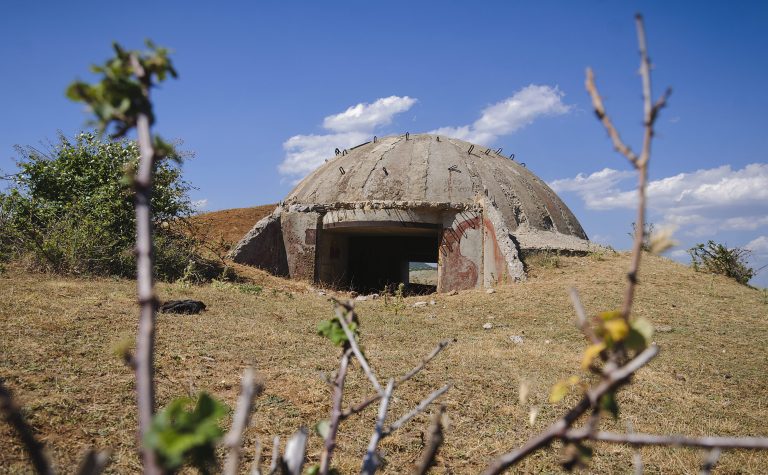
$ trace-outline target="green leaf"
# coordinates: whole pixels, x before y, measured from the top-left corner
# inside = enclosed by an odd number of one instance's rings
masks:
[[[600,353],[606,349],[606,345],[603,341],[598,343],[588,346],[584,353],[581,366],[585,370],[589,368],[594,360]]]
[[[198,396],[193,408],[188,410],[193,401],[189,398],[176,398],[154,417],[151,427],[145,438],[144,443],[155,451],[164,467],[170,470],[176,470],[186,461],[202,471],[207,471],[208,467],[215,464],[215,447],[224,433],[219,422],[228,412],[228,407],[204,392]]]
[[[563,399],[569,392],[572,387],[579,383],[580,379],[578,376],[572,376],[567,379],[558,382],[554,384],[550,392],[549,401],[552,403],[557,403]]]
[[[636,318],[631,324],[632,328],[638,332],[644,339],[647,345],[651,344],[654,331],[653,325],[647,319],[640,317],[642,318]]]
[[[318,334],[331,340],[332,343],[337,346],[342,346],[349,341],[342,327],[337,318],[335,317],[329,320],[321,321],[318,325],[317,330]],[[348,325],[353,335],[356,334],[357,324],[351,321]]]
[[[610,392],[605,394],[600,398],[599,403],[600,409],[609,413],[613,416],[614,419],[617,419],[619,414],[619,408],[615,396],[615,392]]]
[[[328,435],[330,428],[330,420],[325,419],[315,423],[314,430],[321,438],[325,439]]]
[[[622,317],[617,319],[612,319],[606,321],[602,324],[606,334],[612,342],[619,342],[624,340],[628,336],[629,332],[629,327],[626,322]]]

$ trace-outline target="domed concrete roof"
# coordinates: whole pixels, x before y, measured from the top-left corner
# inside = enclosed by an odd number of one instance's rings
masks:
[[[286,204],[311,204],[332,206],[344,203],[375,202],[418,202],[419,206],[440,205],[475,205],[482,199],[490,200],[499,211],[509,231],[522,235],[544,231],[581,240],[587,240],[585,232],[573,214],[558,196],[540,179],[520,163],[486,147],[447,137],[428,134],[413,134],[381,138],[341,152],[301,181],[285,200]]]

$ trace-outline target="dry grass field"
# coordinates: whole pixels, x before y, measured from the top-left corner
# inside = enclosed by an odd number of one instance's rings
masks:
[[[405,373],[442,338],[457,339],[424,371],[397,391],[389,414],[396,417],[445,381],[454,385],[444,398],[450,423],[436,473],[478,473],[491,458],[519,445],[559,415],[576,395],[555,406],[546,401],[552,383],[577,371],[585,342],[573,325],[566,289],[576,284],[590,313],[614,308],[620,303],[628,257],[624,253],[581,257],[561,257],[533,264],[530,278],[524,283],[500,287],[491,295],[482,290],[430,296],[437,305],[411,307],[420,297],[407,298],[402,306],[380,300],[358,302],[362,343],[381,381]],[[31,274],[10,268],[0,279],[0,374],[15,393],[58,467],[72,467],[87,447],[112,448],[111,474],[139,471],[134,438],[136,427],[132,372],[116,355],[116,349],[133,343],[137,320],[133,282],[125,280],[68,278]],[[667,259],[645,256],[635,313],[649,318],[661,331],[654,336],[662,351],[619,396],[621,415],[606,428],[623,431],[630,420],[637,432],[768,436],[768,302],[762,293],[717,276],[701,274]],[[302,425],[310,426],[328,416],[330,391],[322,378],[335,370],[340,351],[315,333],[317,323],[331,315],[331,303],[306,284],[277,279],[258,270],[237,268],[263,288],[257,294],[231,285],[158,285],[160,299],[191,298],[203,300],[209,307],[203,314],[190,316],[159,315],[157,333],[157,391],[160,406],[177,396],[204,389],[234,406],[242,369],[252,363],[266,379],[266,391],[258,400],[246,443],[248,460],[257,437],[267,446],[274,435],[286,436]],[[384,473],[408,473],[419,454],[428,420],[424,414],[383,442],[387,463]],[[356,472],[373,426],[375,406],[342,424],[335,464],[344,473]],[[703,453],[693,449],[645,448],[642,453],[647,473],[697,473]],[[631,473],[632,449],[598,444],[590,473]],[[768,453],[729,451],[723,454],[717,473],[768,473]],[[5,424],[0,425],[0,473],[30,472],[18,442]],[[550,448],[527,459],[517,470],[524,473],[559,472],[558,451]],[[348,380],[346,402],[356,401],[369,392],[369,386],[356,365]],[[520,381],[529,380],[532,394],[526,407],[517,402]],[[311,436],[309,454],[312,463],[320,457],[321,438]],[[541,407],[538,419],[530,427],[528,417],[530,405]],[[521,344],[511,342],[512,335],[524,336]]]
[[[238,208],[202,213],[194,216],[188,221],[191,225],[190,231],[198,238],[206,241],[212,251],[222,254],[231,249],[259,220],[273,212],[276,206],[275,204],[270,204],[253,207]]]

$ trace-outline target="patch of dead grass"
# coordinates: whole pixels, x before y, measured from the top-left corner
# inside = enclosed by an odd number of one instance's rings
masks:
[[[495,456],[518,446],[561,414],[566,406],[546,403],[550,385],[576,371],[585,342],[573,325],[566,289],[576,284],[590,314],[620,306],[628,256],[607,254],[598,259],[559,256],[557,268],[532,268],[532,277],[522,284],[497,287],[494,294],[471,290],[455,296],[433,295],[436,305],[412,308],[418,297],[406,298],[406,307],[397,311],[380,300],[358,302],[363,345],[381,381],[404,373],[442,338],[457,338],[427,369],[396,392],[391,414],[394,418],[447,380],[455,385],[443,398],[450,421],[437,473],[477,473]],[[111,473],[136,472],[139,468],[134,439],[136,427],[132,372],[115,355],[114,348],[134,336],[137,318],[133,282],[123,280],[62,278],[11,271],[0,279],[0,372],[26,409],[27,415],[59,467],[72,467],[86,447],[112,448]],[[646,256],[642,269],[635,313],[671,330],[656,335],[661,355],[638,374],[634,385],[620,393],[620,418],[605,428],[624,431],[629,420],[639,432],[768,436],[768,347],[768,310],[760,293],[721,277],[698,273],[666,259]],[[330,391],[321,378],[336,369],[339,350],[314,333],[318,321],[331,317],[331,304],[306,284],[287,281],[250,268],[242,268],[251,281],[265,288],[259,294],[247,294],[226,287],[159,284],[161,299],[193,298],[205,301],[209,311],[193,316],[159,315],[157,338],[157,393],[159,405],[191,391],[207,390],[234,407],[241,370],[251,363],[265,376],[267,387],[257,404],[253,423],[246,433],[247,458],[257,436],[267,445],[274,435],[287,436],[301,425],[310,426],[328,416]],[[374,423],[374,407],[342,424],[335,464],[344,474],[357,471]],[[382,444],[388,461],[384,473],[406,472],[418,458],[429,417],[422,415]],[[644,448],[642,457],[649,473],[696,473],[703,453],[695,450]],[[727,450],[717,468],[723,473],[765,473],[768,469],[768,454]],[[626,447],[598,445],[591,473],[630,472],[632,452]],[[0,425],[0,473],[29,471],[22,451],[7,425]],[[518,469],[523,472],[559,471],[557,450],[547,450],[528,458]],[[366,395],[369,385],[357,367],[348,378],[346,402]],[[529,405],[519,405],[518,390],[521,379],[531,382]],[[308,452],[312,462],[320,459],[321,439],[312,435]],[[527,425],[530,405],[542,408],[534,427]],[[523,335],[523,344],[511,343],[511,335]]]

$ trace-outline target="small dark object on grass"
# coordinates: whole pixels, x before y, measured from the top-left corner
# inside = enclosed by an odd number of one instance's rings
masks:
[[[203,302],[194,300],[170,300],[161,305],[159,309],[161,313],[195,314],[197,314],[206,309],[206,306]]]

